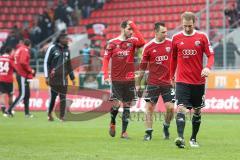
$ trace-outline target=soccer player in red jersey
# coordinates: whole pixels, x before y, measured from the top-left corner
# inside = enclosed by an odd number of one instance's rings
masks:
[[[186,109],[193,109],[192,126],[192,134],[190,140],[190,147],[200,147],[196,140],[196,137],[200,127],[201,121],[201,108],[204,107],[205,83],[205,78],[209,75],[211,67],[214,63],[214,53],[209,41],[207,35],[202,32],[194,30],[195,24],[195,15],[191,12],[184,12],[181,17],[183,31],[180,32],[174,35],[172,41],[172,46],[173,52],[171,62],[171,67],[170,76],[172,80],[176,82],[176,91],[177,111],[176,120],[178,136],[174,143],[180,148],[185,148],[184,136],[185,120]],[[207,64],[203,68],[203,57],[204,53],[207,57]]]
[[[165,27],[165,23],[161,22],[156,22],[154,28],[155,38],[153,39],[144,46],[142,58],[140,65],[140,72],[139,77],[137,83],[137,88],[139,88],[141,82],[148,65],[148,71],[149,71],[147,83],[145,99],[146,103],[145,107],[146,111],[145,117],[146,123],[146,134],[143,140],[148,141],[152,139],[152,131],[153,133],[152,124],[153,124],[152,117],[155,105],[157,104],[159,96],[161,95],[163,99],[166,109],[165,122],[164,120],[163,127],[164,139],[169,139],[169,131],[170,121],[172,120],[174,112],[174,93],[172,90],[172,86],[170,80],[170,63],[172,51],[171,46],[172,48],[172,43],[170,39],[166,38],[167,34],[167,28]]]
[[[13,59],[11,55],[12,51],[12,49],[8,47],[4,50],[6,51],[0,56],[0,103],[3,114],[5,113],[6,106],[5,108],[6,101],[8,98],[8,103],[9,107],[12,103],[13,99],[13,72],[14,68]],[[7,96],[9,97],[6,97]]]
[[[126,132],[130,115],[130,108],[131,104],[135,97],[135,78],[134,59],[135,49],[141,47],[145,44],[144,38],[136,26],[134,22],[128,20],[121,23],[121,34],[116,38],[112,39],[109,41],[105,50],[103,61],[103,67],[104,79],[106,83],[111,82],[111,100],[113,101],[113,105],[111,109],[111,121],[110,126],[109,133],[113,138],[115,135],[115,120],[118,113],[119,108],[122,102],[123,107],[122,122],[122,131],[121,138],[128,138],[127,132]],[[111,58],[111,75],[109,78],[108,71],[108,65]]]

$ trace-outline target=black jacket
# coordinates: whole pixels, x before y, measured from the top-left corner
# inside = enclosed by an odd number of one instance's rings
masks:
[[[50,80],[51,81],[57,85],[67,85],[67,76],[69,75],[71,80],[73,80],[75,79],[72,68],[71,63],[70,52],[67,46],[63,47],[61,46],[57,43],[56,43],[52,45],[47,49],[44,60],[44,72],[45,78],[49,78]]]

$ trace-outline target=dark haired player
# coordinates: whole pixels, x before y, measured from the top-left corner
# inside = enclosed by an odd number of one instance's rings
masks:
[[[14,67],[12,55],[12,49],[8,47],[6,47],[5,50],[1,56],[0,54],[0,101],[1,109],[4,115],[5,111],[6,107],[5,108],[6,100],[8,100],[9,107],[12,103],[13,99],[13,73]]]
[[[8,107],[7,115],[11,117],[13,116],[12,111],[13,108],[19,103],[23,100],[25,109],[25,116],[26,118],[30,118],[34,116],[30,114],[29,110],[29,106],[30,90],[29,83],[28,79],[32,79],[35,73],[35,70],[30,67],[30,52],[31,42],[29,39],[25,39],[22,45],[18,48],[14,54],[14,63],[17,74],[16,76],[19,90],[19,94],[18,96],[9,108]]]
[[[122,120],[122,129],[121,138],[128,138],[127,129],[128,124],[130,115],[130,108],[131,104],[135,97],[135,79],[134,81],[135,76],[134,61],[135,49],[142,47],[145,43],[142,35],[139,31],[135,24],[131,21],[128,20],[121,23],[121,34],[117,37],[109,41],[104,54],[103,63],[103,67],[104,79],[106,83],[111,83],[111,100],[113,101],[113,105],[110,112],[111,114],[111,119],[109,133],[113,138],[115,136],[116,118],[119,108],[122,102],[123,107]],[[108,71],[108,65],[111,58],[111,75],[109,78]]]
[[[139,89],[140,83],[145,73],[146,68],[149,72],[148,74],[148,78],[147,82],[145,99],[146,103],[145,105],[146,113],[145,111],[146,129],[144,139],[146,141],[152,140],[152,134],[153,130],[152,125],[153,124],[152,117],[153,112],[156,105],[158,101],[159,96],[161,95],[163,99],[164,103],[166,107],[166,113],[164,121],[163,126],[164,139],[169,139],[169,129],[170,123],[173,117],[174,111],[174,92],[170,80],[170,61],[172,52],[171,45],[171,39],[166,38],[167,34],[167,28],[165,27],[165,23],[161,22],[157,22],[154,26],[155,38],[153,39],[144,46],[142,58],[140,66],[140,73],[137,86]]]

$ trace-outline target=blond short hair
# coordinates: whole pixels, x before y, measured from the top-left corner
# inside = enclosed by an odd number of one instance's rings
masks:
[[[189,12],[187,11],[185,12],[181,15],[181,20],[183,20],[184,19],[188,21],[192,20],[194,24],[196,20],[195,14],[193,12]]]

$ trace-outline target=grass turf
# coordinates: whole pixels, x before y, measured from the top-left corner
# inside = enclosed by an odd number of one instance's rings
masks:
[[[0,160],[88,160],[125,160],[129,159],[134,160],[189,160],[193,159],[202,160],[237,160],[240,156],[239,150],[240,146],[240,115],[214,115],[204,114],[202,120],[202,124],[198,138],[201,148],[190,148],[188,142],[191,131],[191,121],[188,119],[185,130],[186,149],[179,149],[173,144],[176,137],[176,129],[175,120],[171,125],[170,132],[171,136],[170,140],[163,140],[162,135],[162,122],[160,117],[154,123],[153,141],[148,142],[143,142],[144,128],[144,123],[140,114],[140,119],[135,113],[129,127],[128,132],[131,139],[129,140],[120,139],[121,123],[120,116],[117,120],[117,134],[115,138],[110,137],[108,134],[109,114],[93,120],[82,122],[61,122],[57,120],[53,122],[48,122],[46,118],[46,113],[40,112],[33,113],[35,117],[31,119],[25,118],[22,112],[17,112],[14,118],[10,118],[0,117]]]

